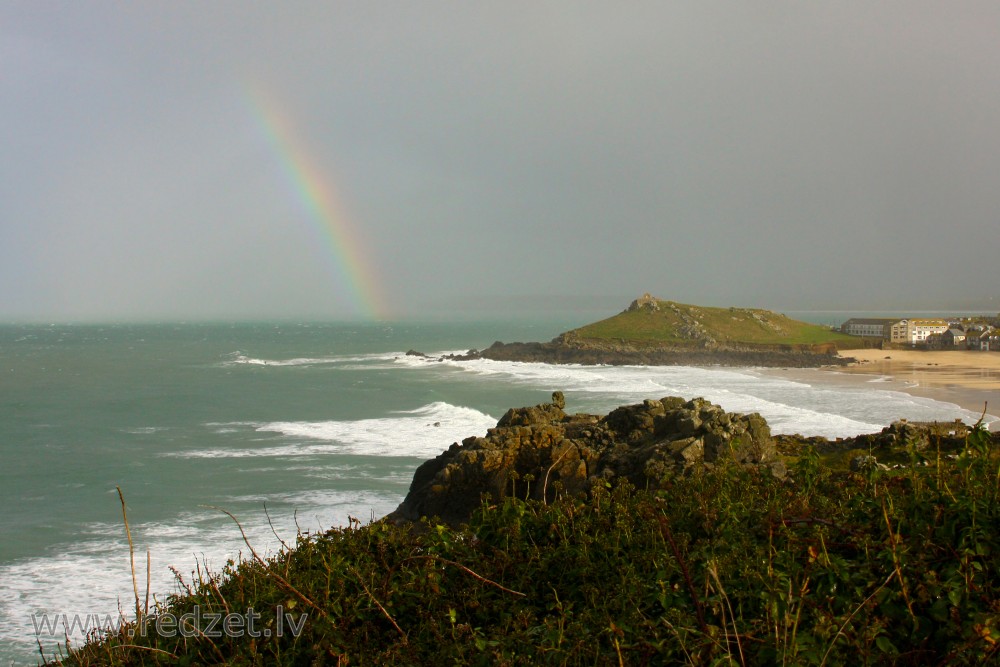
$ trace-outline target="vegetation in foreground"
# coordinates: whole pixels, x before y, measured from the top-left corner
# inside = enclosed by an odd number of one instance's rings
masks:
[[[833,471],[811,449],[800,452],[788,481],[730,463],[672,479],[663,490],[652,492],[621,486],[599,489],[589,498],[562,496],[549,503],[508,498],[496,505],[486,501],[467,526],[457,530],[427,519],[416,526],[398,526],[384,521],[300,537],[295,548],[266,561],[257,558],[228,566],[220,578],[206,575],[143,620],[92,642],[63,661],[65,665],[242,664],[466,664],[927,665],[984,664],[1000,656],[1000,458],[987,432],[978,426],[968,438],[966,449],[951,459],[931,447],[894,471],[871,466],[864,472]],[[201,627],[170,638],[149,630],[160,616],[190,613],[197,608],[201,614],[254,610],[270,637],[209,638]],[[281,613],[298,615],[302,633],[276,635]]]
[[[819,345],[832,343],[842,350],[859,346],[859,339],[832,330],[828,327],[799,321],[774,312],[759,309],[706,307],[656,300],[656,308],[648,307],[631,308],[612,317],[572,330],[572,334],[581,339],[617,339],[683,345],[707,337],[721,344],[786,345]]]

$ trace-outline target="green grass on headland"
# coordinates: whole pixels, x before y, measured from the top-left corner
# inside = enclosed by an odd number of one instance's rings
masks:
[[[858,338],[832,331],[829,327],[798,321],[770,311],[758,309],[702,307],[666,301],[657,301],[657,309],[643,308],[623,312],[601,321],[575,329],[573,333],[581,338],[602,339],[622,339],[628,341],[646,341],[684,345],[707,335],[719,343],[767,345],[811,345],[833,343],[844,349],[858,346]]]
[[[231,564],[219,579],[202,572],[187,593],[173,598],[142,623],[92,643],[65,661],[67,665],[225,664],[230,665],[521,665],[525,664],[978,665],[1000,659],[1000,458],[982,428],[969,435],[966,449],[951,459],[933,450],[911,451],[909,466],[893,471],[870,466],[864,474],[830,470],[810,448],[799,453],[788,481],[729,463],[674,479],[656,493],[623,486],[601,488],[589,498],[561,497],[548,505],[511,498],[484,505],[467,527],[455,530],[429,519],[416,529],[378,522],[300,538],[295,548],[270,559]],[[258,637],[210,637],[205,627],[189,623],[185,637],[155,632],[156,619],[243,613],[250,607],[257,615]]]

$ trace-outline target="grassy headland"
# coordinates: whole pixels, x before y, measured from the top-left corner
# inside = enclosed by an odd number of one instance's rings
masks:
[[[710,340],[722,345],[744,344],[759,345],[819,345],[831,343],[842,349],[857,346],[857,338],[833,331],[829,327],[798,321],[768,310],[741,308],[721,308],[690,305],[650,298],[642,304],[638,301],[625,311],[609,318],[572,330],[569,334],[580,339],[614,339],[630,341],[646,341],[676,345],[696,344],[701,341]]]
[[[846,359],[836,357],[837,351],[859,347],[860,340],[819,325],[794,320],[783,315],[760,309],[703,307],[661,300],[646,295],[615,316],[565,332],[549,342],[511,343],[497,342],[487,349],[453,357],[459,360],[481,357],[501,361],[625,365],[707,365],[805,367],[847,363]]]

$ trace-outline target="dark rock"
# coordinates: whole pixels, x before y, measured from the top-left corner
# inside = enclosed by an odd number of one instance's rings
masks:
[[[562,409],[555,404],[549,403],[532,407],[518,408],[511,408],[498,422],[497,427],[526,426],[537,424],[544,424],[563,420],[566,416]]]
[[[894,449],[922,451],[932,447],[939,447],[943,450],[956,450],[964,447],[966,438],[971,428],[959,420],[952,422],[910,422],[906,420],[898,420],[886,427],[879,434],[863,435],[846,442],[852,446],[859,449],[872,448]]]
[[[686,400],[672,397],[617,408],[605,417],[583,414],[569,416],[564,412],[565,402],[561,392],[554,392],[552,403],[509,410],[484,437],[470,437],[418,468],[406,498],[390,518],[415,521],[422,516],[437,516],[450,523],[464,522],[481,503],[484,493],[497,500],[508,495],[550,500],[558,493],[574,495],[589,492],[593,485],[613,479],[627,479],[641,489],[661,486],[672,476],[726,460],[749,466],[757,466],[779,476],[785,475],[765,420],[758,414],[729,413],[703,399]]]
[[[551,403],[509,410],[484,437],[470,437],[422,465],[416,471],[407,496],[390,518],[401,521],[414,521],[423,516],[436,516],[452,524],[464,523],[481,504],[484,493],[496,500],[512,495],[550,501],[558,494],[587,494],[595,486],[624,478],[639,488],[663,487],[672,477],[729,462],[766,471],[780,479],[786,476],[785,464],[779,455],[799,457],[810,448],[822,453],[856,452],[850,463],[851,471],[887,470],[870,452],[891,460],[914,449],[939,448],[943,451],[962,451],[970,428],[961,422],[895,422],[878,433],[834,440],[794,435],[771,436],[768,424],[759,414],[730,413],[703,399],[664,398],[616,408],[605,416],[585,414],[566,415],[563,393],[554,391]],[[1000,446],[1000,433],[992,434],[993,446]]]

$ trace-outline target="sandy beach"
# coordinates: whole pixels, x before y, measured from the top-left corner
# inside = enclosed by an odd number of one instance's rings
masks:
[[[904,392],[916,396],[952,403],[978,415],[987,407],[986,421],[992,431],[1000,430],[1000,352],[954,351],[875,350],[845,350],[840,356],[857,359],[857,363],[844,366],[832,366],[815,369],[761,369],[760,372],[814,384],[826,384],[842,386],[857,386],[861,383],[876,383],[880,389]]]
[[[988,413],[997,414],[1000,410],[1000,352],[956,351],[881,350],[845,350],[840,356],[855,358],[857,363],[833,369],[837,373],[858,374],[885,378],[896,389],[915,395],[954,403],[972,412],[982,412],[986,403]]]

